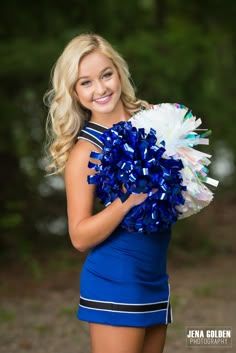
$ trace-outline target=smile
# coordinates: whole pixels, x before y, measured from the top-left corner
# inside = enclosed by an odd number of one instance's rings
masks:
[[[111,94],[109,95],[108,95],[104,97],[94,100],[95,102],[100,104],[104,104],[110,101],[112,94]]]

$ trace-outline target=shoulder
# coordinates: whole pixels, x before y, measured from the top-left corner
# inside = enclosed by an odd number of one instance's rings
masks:
[[[83,166],[86,170],[88,166],[88,162],[90,158],[90,154],[92,151],[101,152],[99,148],[92,144],[88,141],[80,139],[75,144],[71,150],[69,154],[68,160],[67,160],[65,168],[65,175],[74,170],[78,170],[79,171]]]
[[[149,109],[152,109],[150,108],[155,109],[156,109],[161,107],[163,103],[149,103]]]
[[[147,102],[148,103],[144,106],[142,107],[145,109],[150,109],[154,107],[155,105],[151,103]]]
[[[81,139],[78,139],[71,150],[69,155],[69,159],[73,158],[78,155],[85,155],[89,152],[96,149],[97,150],[99,151],[100,150],[89,141]]]

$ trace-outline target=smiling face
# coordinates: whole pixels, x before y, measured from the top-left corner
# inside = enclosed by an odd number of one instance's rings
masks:
[[[97,50],[87,55],[80,61],[78,73],[78,80],[75,86],[75,90],[79,101],[83,106],[91,111],[93,115],[98,115],[113,112],[120,102],[121,90],[121,84],[118,72],[111,59]]]

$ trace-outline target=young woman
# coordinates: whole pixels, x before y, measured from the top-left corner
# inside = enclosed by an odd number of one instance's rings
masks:
[[[56,63],[54,68],[52,81],[53,87],[46,95],[49,101],[49,109],[48,122],[51,127],[49,133],[52,137],[49,150],[51,159],[49,169],[54,173],[60,173],[64,175],[66,188],[69,232],[72,244],[79,252],[89,251],[80,275],[80,301],[77,315],[78,319],[89,322],[92,353],[162,353],[165,341],[167,325],[172,322],[172,311],[170,303],[170,289],[166,267],[167,251],[171,235],[169,231],[162,234],[149,234],[128,232],[119,226],[122,220],[132,207],[141,203],[149,196],[145,193],[131,194],[124,203],[118,198],[97,214],[93,214],[93,207],[95,199],[95,185],[87,183],[87,177],[95,172],[88,167],[88,161],[97,162],[90,157],[91,151],[101,152],[102,147],[101,134],[115,123],[128,120],[136,111],[151,107],[149,103],[136,97],[127,64],[115,49],[101,36],[94,34],[82,34],[73,39],[66,47]]]

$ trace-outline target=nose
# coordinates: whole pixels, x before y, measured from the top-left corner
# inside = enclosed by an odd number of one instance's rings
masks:
[[[98,80],[95,85],[95,91],[98,96],[101,96],[105,94],[107,89],[106,88],[103,83],[104,82],[102,82]]]

